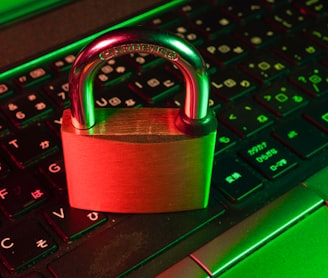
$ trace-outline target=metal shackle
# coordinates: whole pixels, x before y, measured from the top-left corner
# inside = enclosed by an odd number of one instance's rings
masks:
[[[186,89],[185,102],[177,118],[176,123],[179,129],[183,129],[183,132],[192,134],[196,129],[196,133],[208,134],[208,129],[213,130],[215,125],[216,120],[213,120],[213,115],[209,110],[209,82],[205,63],[196,48],[181,38],[169,33],[160,32],[152,30],[148,30],[130,27],[115,30],[102,35],[88,45],[81,51],[71,69],[69,81],[72,122],[73,126],[78,129],[88,129],[95,125],[96,121],[94,112],[93,83],[95,75],[100,67],[109,60],[130,53],[147,53],[163,58],[177,66],[184,76]],[[204,132],[204,126],[211,126],[210,128],[206,127]]]

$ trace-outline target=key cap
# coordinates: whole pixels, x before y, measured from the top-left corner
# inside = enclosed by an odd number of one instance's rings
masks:
[[[40,171],[54,187],[61,191],[63,191],[67,189],[67,187],[65,169],[63,158],[61,155],[56,155],[51,157],[50,157],[45,160],[43,160],[41,165],[39,168]]]
[[[215,94],[216,94],[226,101],[233,101],[245,95],[249,94],[257,88],[258,84],[246,74],[234,68],[229,68],[220,70],[210,76],[211,86]]]
[[[286,62],[281,60],[273,55],[269,55],[268,53],[259,53],[255,56],[248,57],[241,63],[240,67],[243,71],[259,81],[259,82],[267,84],[276,79],[282,76],[287,74],[289,71],[288,66]]]
[[[208,6],[206,3],[197,1],[199,2],[193,2],[187,3],[179,8],[178,7],[178,12],[184,16],[185,17],[193,17],[199,14],[204,13],[209,10],[210,7],[211,9],[211,6]]]
[[[0,83],[0,97],[6,97],[13,93],[13,89],[12,88],[9,84],[5,83]]]
[[[276,53],[286,60],[294,65],[301,65],[305,63],[314,59],[319,56],[321,52],[320,48],[310,41],[298,36],[293,36],[278,43],[274,45],[273,50]]]
[[[34,163],[39,159],[45,157],[50,154],[58,150],[58,147],[56,142],[53,138],[51,134],[41,125],[34,125],[27,128],[18,131],[2,140],[3,146],[17,165],[21,168],[25,168]]]
[[[307,24],[312,20],[309,16],[303,13],[301,13],[298,9],[289,6],[288,8],[283,7],[279,10],[274,11],[274,12],[270,17],[269,15],[269,20],[275,27],[280,29],[285,32],[294,32],[299,30]]]
[[[230,35],[223,35],[214,40],[208,41],[200,48],[201,53],[207,58],[220,66],[225,66],[237,61],[241,59],[246,56],[249,50],[245,45],[234,38]]]
[[[223,126],[222,126],[218,129],[217,134],[216,140],[215,153],[216,155],[223,152],[229,148],[233,146],[237,143],[238,139],[238,137],[228,129]]]
[[[325,16],[328,9],[328,5],[326,1],[322,0],[310,1],[305,0],[301,0],[293,3],[299,10],[302,14],[307,14],[317,19],[322,17]]]
[[[11,271],[16,271],[18,272],[33,264],[42,258],[52,253],[57,249],[57,245],[48,233],[46,233],[42,226],[38,223],[31,220],[24,220],[1,231],[0,236],[0,253],[5,266]]]
[[[328,105],[327,101],[323,101],[325,102],[320,102],[320,104],[309,109],[304,113],[305,118],[317,126],[325,132],[328,133]]]
[[[208,39],[212,39],[221,34],[228,33],[232,29],[235,24],[232,19],[227,16],[220,11],[215,9],[210,9],[209,11],[198,15],[190,19],[191,25],[192,27],[204,37]]]
[[[213,168],[212,182],[216,188],[222,192],[231,202],[235,202],[240,201],[244,199],[252,193],[260,189],[263,185],[260,179],[253,174],[247,169],[233,159],[231,158],[226,158],[215,161]]]
[[[309,38],[320,45],[326,48],[327,50],[328,46],[328,27],[327,23],[325,24],[320,23],[320,24],[315,25],[304,28],[304,32],[305,36]]]
[[[266,127],[270,126],[273,122],[271,115],[267,112],[263,110],[258,106],[250,100],[245,101],[240,103],[235,103],[231,105],[227,105],[223,110],[218,110],[218,119],[235,132],[239,137],[244,138],[247,136],[250,136],[255,133]]]
[[[103,214],[98,212],[81,210],[70,207],[68,203],[59,203],[53,205],[49,207],[44,211],[44,215],[47,220],[59,235],[65,242],[69,242],[74,240],[93,229],[107,221],[107,217]],[[117,219],[113,217],[114,224],[117,220]]]
[[[271,86],[265,89],[261,90],[255,95],[255,99],[265,107],[271,111],[276,115],[284,117],[303,107],[309,103],[309,97],[300,91],[296,88],[284,82],[278,82],[280,83],[275,83]]]
[[[156,16],[149,21],[144,24],[147,25],[151,28],[155,28],[155,29],[159,28],[162,29],[167,28],[170,26],[174,24],[178,24],[180,20],[180,17],[174,12],[168,12]]]
[[[203,43],[203,40],[199,34],[189,26],[188,25],[186,22],[182,22],[181,24],[174,26],[173,26],[167,30],[171,32],[172,32],[188,41],[194,45],[197,46]]]
[[[106,64],[101,67],[95,79],[95,81],[98,85],[103,86],[108,86],[113,84],[117,84],[117,83],[130,77],[134,69],[132,65],[128,63],[126,59],[123,58],[125,57],[119,57],[117,58],[108,60]]]
[[[8,101],[1,105],[1,108],[6,115],[9,119],[14,124],[19,127],[27,125],[34,121],[42,119],[48,116],[53,110],[51,102],[47,99],[39,92],[29,92],[29,93],[18,96]]]
[[[257,49],[265,47],[274,43],[280,36],[279,32],[276,31],[271,25],[266,22],[262,20],[260,21],[256,20],[250,22],[234,31],[234,35],[239,39],[254,49]]]
[[[273,135],[303,159],[308,158],[314,155],[324,148],[328,145],[328,138],[318,129],[309,123],[302,119],[298,119],[287,124],[279,127],[275,128]]]
[[[236,0],[232,0],[234,1],[229,1],[228,3],[223,5],[223,11],[226,13],[235,20],[239,22],[239,23],[243,23],[247,22],[252,19],[259,18],[260,18],[264,11],[263,4],[256,0],[246,1],[241,2],[241,1]]]
[[[170,73],[165,71],[161,68],[156,68],[141,75],[132,77],[129,81],[129,88],[148,103],[151,104],[158,102],[171,94],[172,94],[178,90],[180,86],[179,83],[179,79],[174,75]]]
[[[295,72],[292,72],[289,78],[292,83],[303,90],[311,96],[315,97],[324,95],[328,93],[328,69],[320,65],[316,64],[311,64],[311,65],[301,68]]]
[[[73,63],[75,60],[76,56],[73,54],[68,54],[62,58],[55,61],[51,63],[51,67],[57,72],[61,72],[68,71],[71,67]]]
[[[173,99],[168,101],[167,103],[167,107],[180,107],[184,105],[185,97],[185,92],[179,92],[173,96]],[[221,107],[222,105],[222,100],[214,94],[212,93],[210,93],[209,100],[209,107],[215,111]]]
[[[0,177],[4,177],[7,176],[8,172],[9,174],[10,169],[7,163],[5,162],[1,159],[0,160]]]
[[[50,75],[45,68],[41,67],[37,67],[39,68],[36,68],[23,75],[19,76],[13,80],[20,88],[32,87],[31,86],[36,84],[48,78],[50,78]]]
[[[46,200],[49,196],[49,194],[45,187],[37,181],[31,176],[27,173],[23,172],[14,172],[9,176],[0,182],[0,205],[2,209],[6,215],[12,218],[16,218],[21,215],[25,213]]]
[[[125,108],[136,107],[140,107],[145,102],[141,98],[134,93],[126,84],[119,84],[121,85],[116,85],[97,89],[95,93],[95,106],[99,108],[107,108],[120,107]]]
[[[146,53],[131,53],[128,55],[123,56],[127,61],[133,65],[137,70],[141,71],[145,71],[154,66],[162,64],[164,61],[164,59],[157,57],[157,56]]]
[[[253,142],[250,144],[248,144],[246,148],[238,153],[257,170],[265,176],[270,179],[274,179],[292,169],[297,166],[297,162],[296,158],[291,154],[289,150],[284,147],[271,139],[264,138],[263,140]]]
[[[65,108],[69,108],[69,84],[66,77],[55,80],[50,80],[52,81],[43,87],[43,88],[50,97],[59,105]]]
[[[194,211],[156,215],[134,215],[127,221],[122,221],[115,225],[110,229],[106,229],[98,235],[97,240],[92,239],[88,240],[82,245],[53,262],[49,264],[49,269],[54,276],[63,278],[82,277],[87,273],[92,277],[117,277],[123,273],[131,271],[136,265],[144,263],[153,258],[154,254],[162,252],[183,238],[192,231],[216,219],[224,213],[224,208],[217,204],[217,207]],[[70,267],[74,265],[79,265],[79,268]],[[62,267],[64,262],[67,267]]]

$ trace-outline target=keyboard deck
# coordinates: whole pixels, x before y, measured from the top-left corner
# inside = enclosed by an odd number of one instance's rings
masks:
[[[2,262],[0,269],[0,277],[82,277],[81,275],[117,276],[125,274],[133,274],[133,270],[153,261],[156,268],[152,273],[157,274],[208,241],[288,191],[328,164],[328,34],[327,3],[323,1],[290,1],[284,0],[234,1],[202,1],[186,2],[160,14],[148,16],[139,23],[144,26],[174,32],[194,44],[207,62],[211,83],[210,106],[216,113],[219,123],[209,208],[197,211],[156,215],[120,215],[73,209],[68,205],[64,164],[61,149],[60,128],[62,111],[69,106],[68,73],[80,48],[74,45],[38,61],[33,67],[19,71],[11,71],[0,80],[0,209],[0,246]],[[183,104],[184,88],[182,75],[170,64],[152,55],[133,54],[109,60],[100,70],[95,79],[95,105],[102,108],[121,107],[179,107]],[[205,238],[198,229],[210,225],[213,221],[220,222],[220,228],[209,232]],[[165,262],[156,261],[157,255],[166,253]],[[187,240],[195,234],[191,243]]]

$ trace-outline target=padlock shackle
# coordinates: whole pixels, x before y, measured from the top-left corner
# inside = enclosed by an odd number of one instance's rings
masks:
[[[93,83],[95,75],[101,66],[109,60],[130,53],[149,53],[163,58],[177,66],[184,76],[186,91],[185,103],[179,115],[180,119],[178,119],[179,125],[198,124],[202,125],[208,123],[212,116],[209,110],[209,82],[205,63],[196,48],[189,43],[173,34],[136,28],[116,29],[101,36],[92,42],[83,49],[78,56],[71,70],[69,80],[72,121],[75,128],[80,129],[90,129],[96,122],[94,110]]]

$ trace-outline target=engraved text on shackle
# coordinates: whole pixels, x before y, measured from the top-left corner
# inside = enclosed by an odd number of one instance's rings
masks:
[[[100,59],[104,60],[108,60],[125,54],[134,53],[147,53],[162,57],[167,59],[171,61],[177,60],[178,58],[178,54],[174,51],[164,47],[156,45],[144,43],[132,43],[130,44],[126,44],[118,46],[102,51],[99,55]]]

